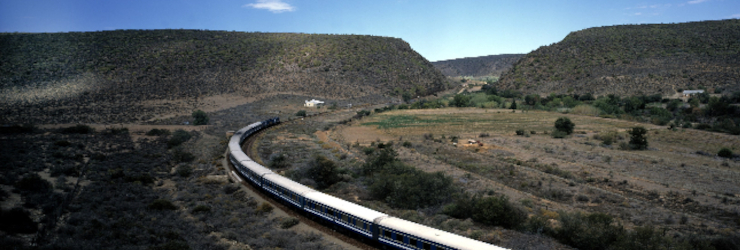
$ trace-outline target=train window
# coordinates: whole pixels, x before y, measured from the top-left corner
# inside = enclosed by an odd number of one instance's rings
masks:
[[[390,239],[391,237],[392,239],[392,233],[393,232],[386,230],[383,232],[385,237]]]
[[[414,246],[412,247],[417,247],[417,240],[415,238],[409,237],[409,245]]]
[[[423,242],[422,247],[425,250],[431,250],[431,244],[426,242]]]
[[[404,236],[402,234],[396,233],[396,236],[395,241],[399,243],[403,243],[403,240]]]

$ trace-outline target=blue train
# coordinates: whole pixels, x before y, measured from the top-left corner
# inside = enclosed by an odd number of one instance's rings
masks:
[[[255,132],[280,122],[278,117],[251,124],[235,132],[229,142],[229,160],[243,177],[257,187],[269,193],[295,207],[331,223],[356,233],[360,236],[395,249],[422,250],[461,250],[465,249],[478,250],[496,250],[505,249],[493,245],[390,216],[385,214],[320,192],[284,177],[251,160],[241,149],[241,145],[244,140]]]

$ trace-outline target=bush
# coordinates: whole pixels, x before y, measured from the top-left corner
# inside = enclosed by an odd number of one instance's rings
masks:
[[[643,150],[647,149],[648,145],[647,138],[646,139],[647,130],[643,127],[634,127],[633,129],[628,132],[631,136],[629,143],[629,147],[632,149],[637,150]]]
[[[201,110],[197,110],[192,113],[192,118],[193,116],[194,120],[193,124],[196,125],[207,125],[209,121],[209,118],[205,112]]]
[[[62,129],[61,133],[68,134],[89,134],[94,133],[94,129],[87,125],[78,124],[75,126]]]
[[[211,211],[211,208],[209,206],[205,205],[199,205],[194,208],[193,207],[192,213],[207,213]]]
[[[574,129],[575,125],[569,118],[565,117],[559,117],[555,122],[555,129],[558,131],[564,132],[567,136],[568,135],[572,134]]]
[[[29,234],[37,232],[37,225],[30,217],[30,213],[22,208],[16,207],[7,211],[3,210],[0,210],[0,230],[10,234]]]
[[[258,207],[256,211],[259,213],[269,213],[274,209],[272,205],[266,202],[262,202]]]
[[[157,199],[148,205],[148,209],[153,210],[175,210],[178,208],[173,203],[168,200],[162,199]]]
[[[411,148],[412,147],[412,143],[408,141],[404,141],[406,142],[403,142],[402,146],[407,148]]]
[[[51,192],[53,188],[51,183],[43,179],[37,174],[28,174],[26,175],[15,183],[15,187],[19,190],[24,193],[44,193]]]
[[[154,128],[156,129],[152,129],[145,134],[148,136],[166,136],[170,135],[170,131],[167,129],[158,129]]]
[[[606,249],[613,244],[624,235],[625,231],[621,225],[614,225],[613,218],[609,215],[601,213],[585,214],[578,212],[570,213],[560,212],[560,228],[555,229],[554,237],[563,243],[570,245],[579,249]]]
[[[193,170],[191,166],[187,165],[182,165],[177,167],[176,172],[179,176],[184,177],[188,177],[192,174]]]
[[[372,177],[368,183],[371,196],[379,200],[383,200],[389,205],[396,208],[415,209],[440,204],[449,199],[454,191],[451,178],[441,173],[427,173],[416,169],[401,162],[396,159],[397,153],[389,146],[370,155],[366,161],[362,168],[363,173]]]
[[[323,189],[328,187],[342,180],[339,174],[339,170],[335,163],[322,155],[318,155],[308,164],[307,177],[313,179],[316,183],[318,189]]]
[[[724,158],[731,158],[733,156],[733,152],[729,149],[727,148],[723,148],[721,149],[720,149],[717,155]]]
[[[302,110],[298,111],[295,115],[295,116],[306,117],[307,114],[305,110]]]
[[[196,157],[191,153],[184,151],[179,147],[173,151],[173,160],[177,163],[188,162],[192,162]]]
[[[292,217],[284,219],[283,219],[280,225],[281,228],[283,229],[287,229],[292,227],[300,223],[299,219]]]
[[[278,168],[276,169],[290,167],[290,163],[288,162],[287,157],[283,154],[276,154],[278,155],[273,155],[273,157],[271,157],[270,163],[267,165],[271,168]]]
[[[171,138],[168,140],[167,144],[169,148],[175,147],[178,146],[187,141],[192,137],[190,133],[181,129],[178,129],[173,133]]]
[[[461,219],[471,218],[476,221],[487,225],[500,226],[511,229],[519,228],[527,219],[527,214],[521,208],[517,207],[510,203],[507,197],[503,196],[498,197],[493,196],[482,198],[475,196],[471,197],[467,195],[463,195],[453,203],[444,207],[443,212],[449,216]]]
[[[525,135],[525,130],[523,129],[517,129],[516,131],[516,135],[522,136]]]

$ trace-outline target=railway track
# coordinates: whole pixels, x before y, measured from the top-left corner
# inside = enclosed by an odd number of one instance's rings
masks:
[[[245,177],[240,175],[230,161],[226,160],[228,172],[237,174],[241,185],[247,187],[250,191],[277,208],[289,215],[298,219],[302,223],[322,233],[333,237],[359,249],[366,250],[378,249],[381,247],[378,243],[359,240],[352,233],[337,227],[333,225],[329,225],[315,221],[313,216],[302,211],[297,211],[293,208],[288,206],[280,200],[276,199],[271,195],[257,188],[247,181]],[[266,128],[257,132],[246,139],[242,145],[242,150],[252,159],[260,164],[264,163],[256,153],[256,148],[255,143],[265,131],[278,128],[294,121],[288,121],[271,127]]]

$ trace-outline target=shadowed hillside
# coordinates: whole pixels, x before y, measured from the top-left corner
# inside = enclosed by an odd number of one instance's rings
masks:
[[[469,58],[457,59],[433,62],[431,63],[446,76],[454,77],[459,76],[471,76],[475,77],[482,76],[499,76],[504,72],[510,69],[515,62],[524,56],[524,54],[504,54],[500,55],[493,55]]]
[[[374,36],[262,33],[186,30],[127,30],[98,32],[39,34],[0,34],[0,123],[25,122],[47,123],[88,122],[125,122],[147,119],[139,115],[189,111],[197,106],[197,101],[207,97],[222,95],[249,97],[273,93],[288,93],[338,99],[378,96],[389,93],[395,88],[414,89],[421,95],[444,89],[444,76],[405,42],[400,39]],[[195,103],[189,108],[149,105],[149,101],[185,101]]]
[[[504,74],[498,84],[499,88],[514,88],[531,93],[564,93],[569,92],[582,93],[632,95],[641,93],[648,94],[656,93],[673,94],[679,89],[718,88],[727,92],[737,90],[740,82],[740,19],[729,20],[668,24],[624,25],[594,28],[573,32],[560,42],[549,46],[544,46],[528,54],[514,65],[512,69]]]

